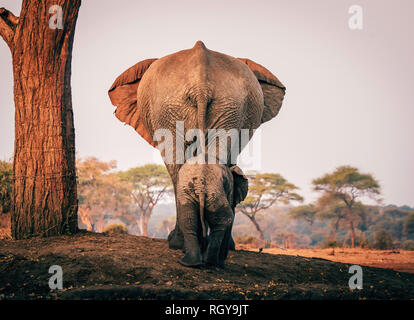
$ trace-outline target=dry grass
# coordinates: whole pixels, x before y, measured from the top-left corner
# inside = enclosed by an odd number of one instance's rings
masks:
[[[278,248],[271,248],[267,249],[264,249],[263,252],[273,254],[280,254],[305,257],[310,258],[320,258],[336,262],[356,264],[358,265],[367,266],[390,269],[397,271],[404,272],[414,273],[414,251],[398,250],[377,250],[357,248],[314,249],[287,249],[283,250]],[[251,251],[256,251],[259,249],[253,248],[247,248]]]

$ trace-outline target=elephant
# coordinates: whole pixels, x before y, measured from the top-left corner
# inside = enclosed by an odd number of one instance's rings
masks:
[[[201,131],[199,143],[203,149],[202,154],[214,144],[215,140],[206,135],[211,129],[222,129],[226,132],[236,129],[241,135],[243,129],[248,131],[248,139],[243,143],[240,137],[237,142],[224,147],[227,154],[239,154],[261,124],[270,120],[278,114],[284,98],[286,88],[269,70],[254,61],[244,58],[235,58],[225,54],[208,49],[203,42],[197,41],[193,48],[180,51],[158,59],[149,59],[141,61],[129,68],[116,78],[108,92],[112,104],[116,106],[115,115],[119,120],[131,126],[151,145],[159,148],[162,144],[166,150],[172,150],[173,160],[164,161],[173,183],[177,203],[177,188],[178,174],[184,163],[178,155],[183,150],[187,151],[195,141],[184,139],[193,128]],[[183,247],[184,241],[178,222],[181,212],[177,205],[177,220],[175,228],[170,234],[168,238],[170,248],[178,249]],[[172,133],[172,139],[161,141],[157,136],[158,131],[165,129]],[[224,162],[229,166],[236,164],[232,157],[227,157]],[[216,151],[216,158],[220,157],[220,146]],[[179,122],[183,126],[178,128]]]
[[[177,206],[180,212],[178,219],[178,224],[183,234],[185,257],[179,262],[185,266],[192,267],[202,266],[203,262],[210,266],[224,267],[224,263],[231,245],[231,231],[235,214],[235,206],[247,196],[247,179],[239,167],[235,166],[230,167],[224,164],[201,164],[193,159],[189,159],[179,170],[177,186]],[[244,183],[240,182],[235,189],[234,181],[238,179],[242,179]],[[207,242],[207,226],[210,230]]]

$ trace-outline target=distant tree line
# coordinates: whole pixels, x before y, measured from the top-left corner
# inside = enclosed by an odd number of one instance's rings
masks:
[[[105,162],[93,157],[77,160],[78,191],[79,205],[78,214],[80,221],[89,231],[102,232],[106,226],[108,221],[118,221],[132,229],[136,229],[139,235],[148,236],[148,223],[155,206],[164,198],[170,194],[172,190],[172,184],[167,171],[163,165],[149,164],[129,169],[125,171],[116,171],[116,161]]]
[[[380,205],[380,186],[372,174],[360,173],[356,167],[342,166],[333,171],[313,180],[312,183],[319,196],[313,203],[301,204],[303,197],[297,192],[299,188],[277,173],[248,172],[249,184],[249,192],[246,198],[236,209],[236,222],[233,230],[236,242],[260,246],[277,246],[286,248],[315,246],[319,247],[356,246],[383,249],[401,248],[414,251],[414,209],[409,207],[385,206]],[[175,207],[173,203],[173,190],[170,178],[163,165],[149,164],[123,171],[118,169],[115,161],[106,162],[93,157],[76,160],[78,188],[78,212],[79,226],[92,232],[123,233],[128,232],[133,234],[166,238],[174,226]],[[0,212],[8,214],[11,210],[11,199],[13,172],[11,163],[7,161],[0,161]],[[153,223],[149,224],[154,210],[162,201],[165,212],[152,218]],[[362,202],[371,198],[379,204],[367,205]],[[0,219],[4,230],[5,221]]]

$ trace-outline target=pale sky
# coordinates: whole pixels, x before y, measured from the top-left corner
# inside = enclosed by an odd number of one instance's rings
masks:
[[[153,150],[131,127],[125,126],[115,118],[107,92],[114,79],[127,68],[143,59],[159,57],[193,46],[197,40],[202,40],[208,48],[234,56],[249,58],[263,65],[276,75],[287,88],[285,100],[279,115],[261,127],[261,149],[256,165],[264,172],[277,172],[301,188],[301,193],[309,202],[316,196],[311,191],[311,180],[342,165],[356,166],[363,172],[372,173],[381,183],[385,203],[414,206],[414,152],[413,148],[414,88],[414,1],[309,0],[279,1],[271,0],[241,1],[216,0],[202,1],[193,0],[179,1],[142,0],[138,1],[84,0],[81,6],[75,35],[72,68],[72,86],[77,155],[81,157],[94,156],[104,160],[117,160],[120,169],[125,169],[154,161]],[[0,38],[0,159],[9,159],[13,154],[14,122],[13,89],[11,55],[5,43]],[[363,9],[363,30],[351,30],[347,24],[351,15],[348,11],[351,5],[360,5]],[[0,1],[0,5],[19,15],[21,0]]]

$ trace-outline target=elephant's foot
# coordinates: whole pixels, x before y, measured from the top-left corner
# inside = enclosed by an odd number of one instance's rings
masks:
[[[216,268],[223,269],[224,267],[224,261],[214,261],[216,262],[210,261],[206,261],[206,265],[208,268],[212,268],[212,269]]]
[[[202,265],[202,260],[200,248],[198,241],[197,235],[196,234],[186,233],[184,239],[184,244],[185,254],[184,258],[180,261],[181,264],[188,267],[198,267]]]
[[[175,229],[171,231],[168,237],[169,248],[172,249],[176,250],[183,249],[184,245],[184,238],[182,234],[178,234]]]
[[[231,237],[230,236],[229,243],[229,250],[234,251],[236,251],[235,243],[233,238]]]
[[[224,259],[222,259],[216,255],[209,255],[207,254],[204,261],[207,267],[213,267],[224,268]]]
[[[188,254],[186,254],[182,260],[178,262],[184,266],[189,267],[199,267],[203,265],[201,258],[201,256],[192,256]]]
[[[211,252],[212,251],[207,250],[207,252],[205,258],[205,262],[207,266],[212,267],[217,267],[224,266],[224,260],[221,264],[220,261],[218,258],[218,255]]]
[[[220,267],[224,267],[224,262],[225,256],[222,251],[224,246],[227,251],[228,249],[228,242],[223,243],[224,238],[225,234],[225,230],[214,230],[210,235],[210,237],[208,245],[205,256],[207,265],[212,266]]]

